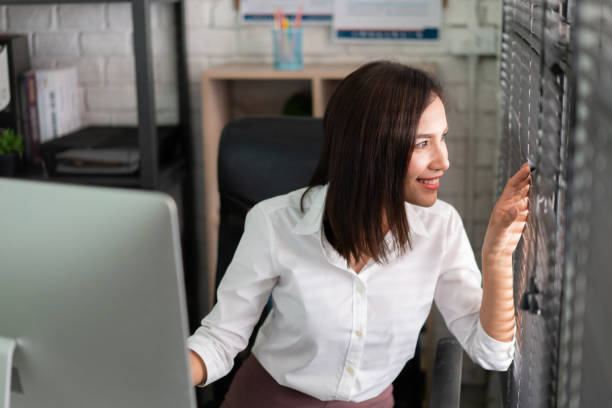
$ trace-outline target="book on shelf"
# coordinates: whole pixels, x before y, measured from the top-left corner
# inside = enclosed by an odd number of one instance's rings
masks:
[[[38,121],[37,96],[35,80],[35,76],[33,71],[28,71],[23,74],[20,79],[20,87],[22,107],[22,124],[21,128],[23,131],[25,139],[25,151],[26,161],[31,164],[39,164],[42,160],[40,152],[40,139]]]
[[[72,66],[58,68],[31,70],[24,73],[21,80],[22,94],[27,96],[27,110],[23,113],[24,128],[26,135],[26,145],[31,146],[34,162],[38,161],[40,156],[38,153],[39,145],[78,130],[81,126],[80,105],[80,97],[76,67]]]
[[[71,149],[55,154],[56,164],[56,172],[67,174],[88,174],[111,175],[121,175],[135,173],[139,168],[140,158],[140,154],[137,148],[99,148]]]

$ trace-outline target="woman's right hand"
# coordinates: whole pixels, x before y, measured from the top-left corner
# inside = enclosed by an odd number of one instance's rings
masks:
[[[530,173],[530,168],[528,163],[524,163],[522,167],[508,180],[502,193],[495,205],[492,212],[482,247],[482,253],[483,265],[487,260],[503,258],[511,260],[512,254],[516,248],[521,238],[526,222],[529,211],[528,208],[528,197],[531,180]]]
[[[189,359],[192,379],[193,385],[197,385],[207,381],[207,373],[206,366],[204,362],[197,353],[196,354],[193,350],[189,350]]]

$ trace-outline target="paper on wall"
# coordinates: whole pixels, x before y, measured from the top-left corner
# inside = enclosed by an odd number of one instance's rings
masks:
[[[441,0],[334,0],[333,36],[335,40],[342,41],[392,42],[410,40],[438,40],[441,21]]]

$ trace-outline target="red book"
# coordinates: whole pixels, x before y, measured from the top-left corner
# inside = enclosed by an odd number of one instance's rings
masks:
[[[39,123],[37,101],[36,79],[34,71],[26,71],[21,77],[21,91],[23,96],[22,100],[24,104],[23,109],[23,127],[25,134],[25,151],[27,164],[40,164],[42,160],[40,153],[40,146]]]

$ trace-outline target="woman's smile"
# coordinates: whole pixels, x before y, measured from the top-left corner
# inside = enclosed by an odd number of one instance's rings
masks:
[[[423,187],[429,190],[433,190],[434,191],[438,189],[440,185],[440,177],[434,177],[436,178],[431,178],[427,179],[423,178],[418,178],[417,181],[418,183],[422,184]]]

